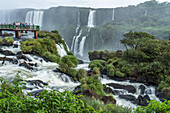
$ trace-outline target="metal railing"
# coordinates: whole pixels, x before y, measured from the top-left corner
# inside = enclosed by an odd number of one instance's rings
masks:
[[[22,26],[24,25],[12,25],[8,24],[10,25],[4,24],[6,25],[2,24],[0,25],[0,29],[26,29],[39,30],[40,28],[40,26],[30,25]]]

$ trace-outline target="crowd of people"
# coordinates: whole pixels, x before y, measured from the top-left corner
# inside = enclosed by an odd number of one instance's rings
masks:
[[[28,23],[20,22],[15,22],[10,24],[4,23],[0,24],[3,25],[9,25],[10,28],[12,25],[15,25],[17,29],[17,26],[19,28],[20,27],[21,28],[22,27],[26,29],[29,28],[31,28],[30,22],[28,25]],[[34,29],[34,24],[32,26]]]

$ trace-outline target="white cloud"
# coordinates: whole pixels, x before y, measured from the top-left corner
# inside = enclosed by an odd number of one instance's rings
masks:
[[[28,8],[45,8],[61,6],[75,6],[84,7],[103,8],[111,8],[125,6],[131,5],[135,5],[150,0],[1,0],[0,5],[0,9],[5,9]],[[159,2],[163,2],[167,1],[170,2],[170,0],[158,0]]]

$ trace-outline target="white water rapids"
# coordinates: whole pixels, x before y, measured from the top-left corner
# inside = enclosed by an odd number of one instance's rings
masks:
[[[28,84],[25,86],[33,89],[25,89],[24,92],[31,92],[40,90],[45,88],[46,89],[52,88],[60,91],[67,90],[73,91],[72,90],[77,86],[81,84],[77,82],[73,82],[71,78],[64,74],[57,72],[53,71],[57,68],[58,68],[58,64],[57,63],[47,62],[45,61],[41,58],[37,56],[33,55],[26,54],[24,55],[32,61],[25,61],[28,63],[37,63],[37,66],[33,66],[34,70],[31,70],[27,69],[24,67],[19,66],[20,63],[24,62],[24,60],[20,59],[18,64],[14,64],[10,63],[7,61],[4,62],[6,63],[2,65],[2,61],[0,61],[0,77],[2,77],[6,79],[7,80],[12,81],[18,73],[20,75],[21,79],[26,80],[40,80],[48,84],[49,87],[41,87],[39,86]],[[155,87],[153,86],[147,86],[141,83],[131,83],[128,81],[119,81],[111,80],[105,76],[102,78],[100,78],[102,84],[113,83],[124,85],[133,85],[131,86],[135,87],[136,91],[134,94],[130,93],[129,94],[126,90],[120,89],[115,89],[110,86],[107,85],[107,87],[109,87],[113,90],[118,90],[124,95],[128,94],[132,95],[137,98],[140,94],[139,86],[141,85],[145,86],[145,93],[143,94],[147,94],[150,98],[150,99],[154,99],[158,101],[160,100],[155,96]],[[127,100],[126,100],[119,98],[119,95],[114,95],[114,97],[116,100],[118,105],[121,105],[126,107],[135,108],[138,106]],[[15,53],[22,50],[20,50],[20,46],[17,47],[19,48],[8,47],[4,47],[6,46],[0,48],[4,50],[9,50]],[[77,70],[82,68],[86,70],[89,70],[88,65],[88,63],[84,64],[79,64],[77,68],[76,67]],[[64,49],[62,49],[62,45],[57,48],[61,48],[61,50],[59,50],[59,54],[62,55],[67,55],[62,53],[60,53],[64,51]],[[17,41],[14,43],[19,45],[21,44]],[[17,58],[14,56],[6,56],[12,58]],[[1,57],[5,55],[0,54]]]

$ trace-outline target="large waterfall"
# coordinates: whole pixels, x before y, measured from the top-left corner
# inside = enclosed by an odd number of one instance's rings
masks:
[[[90,10],[88,18],[88,23],[87,21],[88,25],[87,23],[88,32],[85,36],[81,36],[83,31],[83,29],[79,30],[80,26],[80,12],[78,13],[77,26],[75,34],[75,36],[73,37],[71,49],[71,52],[72,50],[75,55],[77,54],[81,56],[83,56],[84,50],[84,45],[87,37],[89,33],[91,28],[94,27],[95,27],[95,15],[96,11],[94,10]],[[81,41],[80,42],[79,44],[79,38],[80,38],[82,37]]]
[[[42,11],[28,11],[26,15],[25,22],[28,23],[36,25],[38,25],[42,26],[43,17],[43,13],[45,12]]]
[[[88,21],[88,25],[87,25],[89,28],[94,27],[94,18],[96,11],[94,10],[90,10],[89,15]]]
[[[76,44],[75,45],[75,41],[77,38],[78,31],[80,27],[80,12],[78,12],[77,27],[76,29],[75,36],[73,38],[72,42],[71,51],[75,52],[72,50],[74,49]],[[81,35],[80,33],[82,32],[78,33]],[[78,44],[78,41],[77,42]]]
[[[112,16],[112,20],[115,20],[115,18],[114,14],[115,10],[113,8]]]

